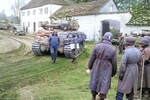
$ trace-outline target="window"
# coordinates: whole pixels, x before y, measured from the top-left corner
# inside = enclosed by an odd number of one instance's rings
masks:
[[[22,16],[25,16],[25,12],[22,12]]]
[[[44,13],[47,14],[48,14],[48,8],[47,6],[44,10]]]
[[[42,23],[42,21],[38,22],[38,27],[41,27]]]
[[[39,14],[43,14],[43,9],[41,9],[43,8],[39,9]]]
[[[30,11],[28,11],[27,14],[27,16],[30,16]]]
[[[36,15],[36,10],[33,10],[33,15]]]
[[[110,4],[110,12],[113,12],[113,4]]]
[[[30,27],[30,22],[28,22],[28,27]]]

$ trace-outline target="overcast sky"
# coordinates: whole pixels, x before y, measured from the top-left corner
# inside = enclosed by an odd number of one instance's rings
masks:
[[[0,12],[3,10],[5,10],[5,14],[8,16],[11,15],[11,9],[10,11],[11,6],[10,5],[14,3],[12,2],[16,0],[0,0]],[[27,2],[28,2],[32,0],[24,0]]]

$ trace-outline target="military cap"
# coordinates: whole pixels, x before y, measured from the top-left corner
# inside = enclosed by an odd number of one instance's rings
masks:
[[[136,41],[136,39],[132,36],[127,37],[125,39],[125,43],[130,45],[134,45]]]

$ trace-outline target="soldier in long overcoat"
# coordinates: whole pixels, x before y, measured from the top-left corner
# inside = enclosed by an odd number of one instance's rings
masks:
[[[138,88],[138,74],[139,70],[138,63],[140,63],[141,57],[141,53],[139,49],[138,51],[138,49],[134,47],[134,45],[136,41],[136,39],[134,37],[130,36],[128,37],[126,37],[125,40],[126,43],[125,48],[126,48],[122,57],[121,62],[119,74],[119,78],[117,88],[116,100],[123,100],[123,95],[126,94],[126,98],[129,100],[133,100],[134,93],[136,93]]]
[[[150,41],[150,37],[146,36],[145,37],[144,36],[140,42],[140,46],[143,48],[141,49],[142,55],[142,60],[144,60],[145,61],[144,66],[143,83],[142,90],[142,96],[144,97],[146,91],[148,90],[148,95],[150,98],[150,46],[149,45]],[[140,73],[140,78],[142,74],[143,73]]]
[[[105,99],[109,89],[110,89],[111,81],[111,77],[115,76],[117,68],[117,52],[115,48],[115,47],[112,46],[111,41],[113,38],[113,37],[112,33],[108,32],[106,32],[103,37],[104,40],[100,43],[95,46],[92,52],[91,56],[89,60],[88,67],[91,71],[91,76],[89,84],[89,89],[91,89],[92,96],[93,96],[92,100],[96,100],[95,99],[96,96],[99,92],[100,100],[104,100]]]

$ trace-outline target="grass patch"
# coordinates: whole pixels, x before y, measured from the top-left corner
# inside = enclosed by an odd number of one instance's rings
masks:
[[[71,63],[72,59],[68,59],[64,57],[58,55],[57,62],[59,63],[55,64],[53,64],[52,65],[50,56],[35,56],[32,58],[15,62],[7,61],[2,59],[2,63],[0,66],[0,99],[4,99],[25,100],[89,100],[91,97],[90,91],[88,88],[90,77],[90,75],[86,73],[86,69],[88,64],[89,58],[93,49],[96,44],[97,43],[90,42],[86,42],[85,49],[84,47],[84,51],[76,60],[78,61],[75,64]],[[116,89],[118,80],[118,70],[116,76],[112,78],[112,81],[111,88],[108,94],[108,98],[110,98],[110,100],[115,100]],[[118,66],[120,65],[121,55],[118,55]],[[11,53],[18,52],[20,52],[16,50]],[[11,59],[15,59],[19,56],[15,56],[15,57]],[[114,46],[117,48],[118,50],[118,46]],[[27,56],[29,55],[24,55]]]

